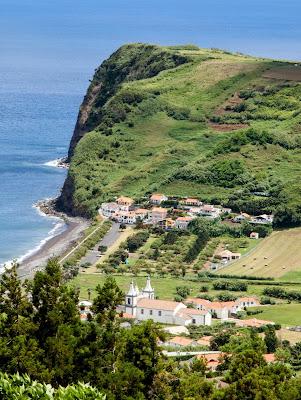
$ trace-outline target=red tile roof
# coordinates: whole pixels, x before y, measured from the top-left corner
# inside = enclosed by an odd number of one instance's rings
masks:
[[[139,300],[138,301],[138,307],[151,309],[160,310],[170,310],[174,311],[181,303],[173,301],[159,300],[153,299],[143,298]]]
[[[181,346],[188,346],[192,344],[193,342],[193,340],[185,337],[177,336],[168,341],[169,344],[173,344]]]

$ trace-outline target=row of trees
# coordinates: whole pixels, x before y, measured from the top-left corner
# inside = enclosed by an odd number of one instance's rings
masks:
[[[217,281],[213,282],[213,289],[216,290],[221,290],[240,291],[247,291],[248,286],[247,285],[245,282],[233,281],[228,281],[224,280],[226,281]]]

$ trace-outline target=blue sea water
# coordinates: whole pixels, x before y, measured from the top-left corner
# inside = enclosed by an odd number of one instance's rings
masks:
[[[95,67],[116,48],[126,42],[147,42],[165,44],[193,43],[203,47],[217,47],[260,56],[301,60],[301,2],[297,0],[201,0],[46,0],[0,0],[0,263],[25,254],[52,233],[58,221],[40,216],[32,206],[39,199],[56,196],[65,179],[65,171],[44,165],[49,161],[65,155],[76,119],[79,106]]]

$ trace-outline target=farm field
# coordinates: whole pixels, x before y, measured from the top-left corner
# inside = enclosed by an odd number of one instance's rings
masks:
[[[219,272],[225,274],[244,275],[279,278],[284,276],[288,280],[293,280],[296,275],[301,279],[301,275],[298,274],[298,270],[301,269],[301,228],[292,229],[274,232],[267,238],[263,240],[247,255],[231,265],[220,270]]]
[[[201,286],[207,286],[208,290],[205,294],[210,296],[215,297],[221,293],[225,293],[225,290],[214,290],[212,286],[213,280],[208,281],[205,279],[202,281],[193,281],[188,279],[172,277],[170,276],[160,277],[156,275],[151,277],[152,284],[159,299],[173,299],[176,293],[177,286],[188,286],[191,290],[190,296],[197,296],[200,292]],[[106,279],[106,275],[101,273],[94,273],[82,272],[70,283],[73,285],[80,288],[80,299],[87,299],[88,296],[87,291],[88,288],[92,289],[92,299],[95,295],[95,289],[98,284],[102,285]],[[135,277],[131,275],[119,275],[113,275],[117,283],[124,292],[126,292],[132,279],[137,283],[140,289],[145,285],[146,278],[146,274]],[[265,287],[265,283],[263,282],[257,284],[248,284],[248,288],[247,292],[229,292],[237,297],[241,296],[252,295],[258,296],[260,298]],[[280,285],[285,290],[301,290],[301,282],[300,285]],[[269,286],[274,283],[269,282]]]
[[[292,303],[288,304],[284,302],[283,304],[278,304],[269,306],[253,307],[248,309],[253,310],[259,310],[263,312],[255,316],[258,319],[266,320],[270,320],[280,324],[284,326],[290,326],[301,325],[301,304]],[[254,318],[254,316],[250,316],[250,318]]]

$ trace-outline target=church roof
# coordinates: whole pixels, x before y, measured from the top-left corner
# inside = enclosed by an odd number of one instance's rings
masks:
[[[143,298],[139,300],[138,301],[138,307],[159,310],[170,310],[174,311],[178,306],[182,304],[182,303],[177,302],[173,301],[159,300],[153,299]]]

